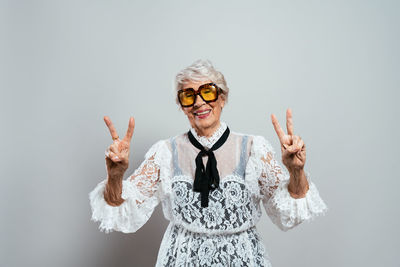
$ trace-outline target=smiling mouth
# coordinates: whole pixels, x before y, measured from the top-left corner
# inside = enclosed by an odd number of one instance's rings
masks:
[[[197,116],[202,116],[210,113],[212,111],[210,110],[205,110],[207,111],[199,112],[195,112],[194,115]]]

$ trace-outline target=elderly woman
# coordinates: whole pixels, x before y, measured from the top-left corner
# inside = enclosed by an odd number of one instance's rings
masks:
[[[228,98],[229,90],[223,75],[213,67],[209,61],[198,60],[177,74],[176,79],[176,93],[177,101],[192,126],[189,131],[171,138],[157,142],[148,151],[142,164],[124,181],[123,176],[128,167],[130,143],[134,128],[134,118],[130,118],[128,130],[124,138],[120,139],[109,117],[103,117],[110,131],[113,142],[106,151],[107,179],[99,183],[90,194],[90,201],[92,209],[92,220],[100,222],[100,229],[108,232],[113,230],[128,233],[134,232],[147,222],[156,206],[161,202],[165,218],[170,221],[163,238],[158,254],[156,266],[271,266],[270,261],[262,240],[255,226],[262,214],[260,206],[261,201],[271,221],[284,231],[326,212],[327,208],[304,167],[306,157],[305,144],[299,136],[294,134],[291,109],[287,109],[287,134],[280,126],[275,116],[271,115],[272,122],[281,144],[282,160],[287,169],[282,168],[275,157],[275,153],[270,143],[261,136],[237,133],[230,130],[226,123],[220,120],[222,110]]]

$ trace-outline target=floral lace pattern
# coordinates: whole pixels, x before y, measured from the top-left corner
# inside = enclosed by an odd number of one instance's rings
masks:
[[[114,230],[126,233],[137,231],[150,217],[154,209],[160,202],[157,192],[160,186],[160,162],[159,155],[156,155],[156,151],[160,151],[163,143],[159,142],[150,149],[146,155],[146,159],[141,164],[129,178],[123,181],[122,193],[121,197],[125,200],[119,207],[110,206],[105,202],[103,194],[107,180],[105,180],[99,183],[89,196],[92,209],[92,221],[100,221],[100,230],[107,232]]]
[[[289,173],[283,169],[276,159],[274,150],[269,142],[264,138],[260,136],[254,136],[252,150],[248,165],[246,171],[246,178],[251,176],[251,179],[258,178],[259,187],[261,200],[266,211],[272,222],[278,226],[281,230],[286,231],[305,221],[313,219],[320,215],[324,215],[327,211],[327,207],[323,200],[320,198],[318,190],[310,178],[310,174],[306,171],[306,177],[309,184],[309,189],[304,198],[296,199],[290,196],[287,188],[290,177]]]
[[[156,267],[165,266],[216,266],[220,267],[231,266],[243,267],[241,266],[270,266],[269,256],[257,231],[254,227],[238,233],[227,235],[206,235],[189,231],[184,228],[174,224],[170,224],[167,229],[164,236],[157,261]]]
[[[256,208],[255,204],[252,200],[244,182],[244,178],[234,175],[230,175],[222,179],[219,187],[211,192],[209,198],[209,205],[206,209],[201,207],[201,202],[200,193],[193,191],[191,177],[180,176],[174,177],[172,184],[173,197],[172,204],[172,209],[175,222],[182,224],[188,229],[194,232],[205,233],[230,233],[237,232],[254,225],[256,220],[261,214],[260,210]]]
[[[159,250],[156,266],[270,266],[269,259],[255,226],[261,216],[261,203],[269,217],[281,230],[286,231],[305,221],[312,219],[327,212],[327,208],[320,196],[307,171],[306,176],[309,183],[309,189],[304,198],[294,199],[289,193],[287,187],[290,178],[288,173],[275,158],[275,153],[270,143],[262,136],[243,135],[232,131],[228,140],[219,150],[220,156],[218,163],[225,173],[220,180],[220,187],[210,192],[209,207],[201,208],[200,193],[192,190],[194,176],[194,160],[197,154],[185,134],[166,140],[162,140],[153,145],[146,154],[145,159],[136,171],[123,182],[122,196],[126,201],[117,207],[109,206],[105,201],[103,195],[106,181],[101,181],[90,194],[90,202],[92,210],[92,220],[100,222],[100,229],[109,232],[114,230],[129,233],[135,232],[147,222],[157,205],[161,202],[165,218],[170,221]],[[194,132],[193,135],[204,145],[212,146],[224,132],[226,125],[222,122],[220,127],[207,142]],[[183,173],[180,164],[187,167]],[[249,151],[245,149],[248,139]],[[179,143],[174,142],[179,138]]]

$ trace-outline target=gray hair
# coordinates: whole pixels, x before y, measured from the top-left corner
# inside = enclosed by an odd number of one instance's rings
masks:
[[[180,106],[177,94],[176,96],[178,90],[182,89],[183,84],[191,81],[195,81],[195,82],[199,81],[210,80],[223,90],[221,95],[226,103],[228,99],[229,89],[226,82],[223,74],[215,69],[210,60],[204,60],[200,59],[197,60],[189,66],[180,71],[176,76],[175,81],[175,87],[176,103]]]

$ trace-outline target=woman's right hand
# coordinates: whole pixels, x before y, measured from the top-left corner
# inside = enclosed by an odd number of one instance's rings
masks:
[[[104,120],[110,132],[113,142],[106,150],[106,163],[108,175],[109,179],[115,180],[116,179],[122,179],[123,176],[129,165],[129,158],[130,144],[134,130],[135,122],[133,117],[130,117],[128,129],[124,138],[121,140],[118,135],[113,124],[108,116],[104,116]]]

